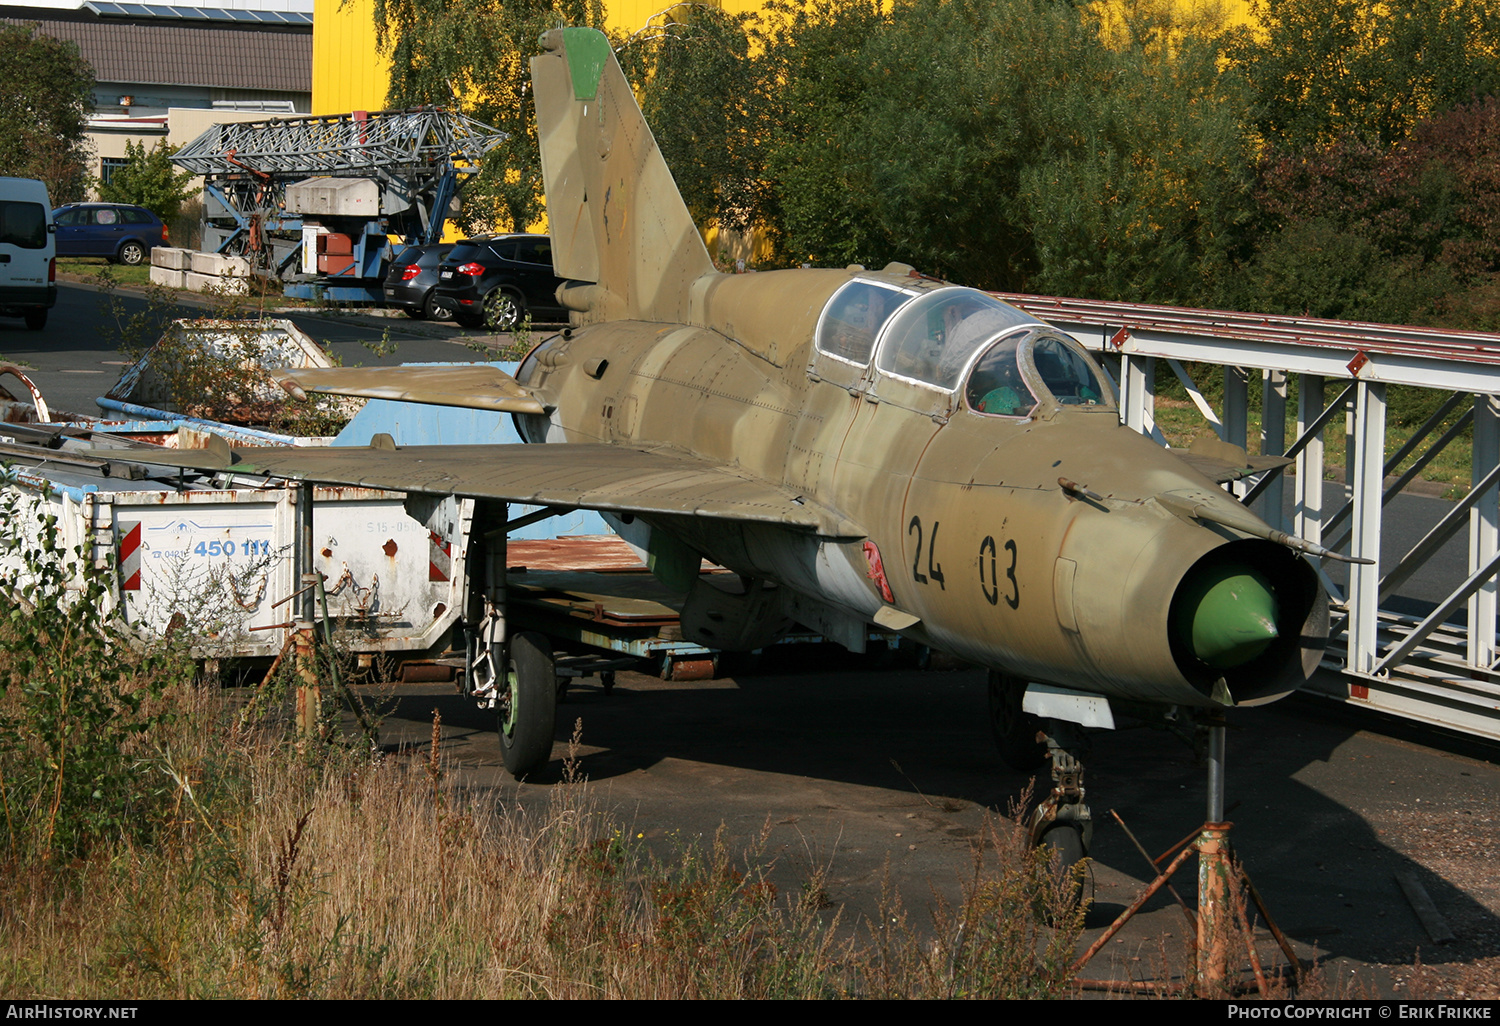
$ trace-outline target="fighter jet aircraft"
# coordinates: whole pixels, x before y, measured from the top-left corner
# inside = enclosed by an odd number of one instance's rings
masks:
[[[1165,450],[1121,425],[1110,379],[1074,339],[985,293],[926,277],[905,266],[717,273],[604,35],[586,28],[549,31],[532,69],[554,259],[572,326],[535,346],[512,377],[488,366],[299,372],[288,388],[510,411],[528,445],[401,447],[382,437],[368,450],[243,449],[204,458],[240,472],[603,511],[664,580],[687,594],[681,619],[685,635],[726,651],[760,648],[794,620],[861,651],[871,622],[990,670],[994,726],[1003,751],[1016,764],[1039,762],[1038,725],[1045,730],[1056,786],[1034,824],[1033,837],[1078,856],[1088,835],[1076,725],[1109,723],[1111,701],[1209,711],[1268,702],[1296,690],[1317,664],[1327,629],[1326,598],[1302,553],[1329,553],[1272,529],[1218,486],[1254,463],[1231,445],[1216,455]],[[550,758],[553,723],[550,651],[543,638],[506,635],[499,595],[503,574],[490,574],[470,612],[473,687],[499,707],[507,767],[523,774]],[[734,575],[699,575],[701,557],[734,571]]]

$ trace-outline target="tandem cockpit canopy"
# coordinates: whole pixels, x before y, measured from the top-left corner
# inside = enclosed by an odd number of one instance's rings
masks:
[[[825,307],[817,328],[818,374],[828,380],[934,413],[947,413],[962,405],[982,414],[1027,417],[1041,399],[1054,400],[1059,406],[1114,407],[1113,393],[1092,361],[1080,347],[1030,315],[983,292],[963,287],[903,287],[885,282],[855,278],[836,292]]]
[[[1112,392],[1092,363],[1076,345],[1060,337],[1033,331],[1022,331],[997,339],[975,362],[964,387],[965,400],[970,409],[989,416],[1027,417],[1036,406],[1039,395],[1051,399],[1062,407],[1095,407],[1112,410],[1116,407]]]

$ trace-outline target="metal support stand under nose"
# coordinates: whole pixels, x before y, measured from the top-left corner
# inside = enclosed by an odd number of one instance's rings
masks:
[[[1158,875],[1072,967],[1076,975],[1160,889],[1168,888],[1196,930],[1196,974],[1191,989],[1199,997],[1223,996],[1245,988],[1232,976],[1229,965],[1235,936],[1241,937],[1255,978],[1255,986],[1264,997],[1271,991],[1256,948],[1247,908],[1252,903],[1277,942],[1294,975],[1303,968],[1290,943],[1276,925],[1258,891],[1235,856],[1228,837],[1233,824],[1225,820],[1225,727],[1222,719],[1209,724],[1207,819],[1201,828],[1153,859],[1116,813],[1111,813]],[[1196,914],[1170,886],[1171,876],[1196,852],[1199,864],[1198,895]],[[1136,989],[1156,991],[1171,989],[1164,984],[1145,982],[1129,985],[1114,981],[1100,984],[1107,989]],[[1166,869],[1158,868],[1170,859]]]

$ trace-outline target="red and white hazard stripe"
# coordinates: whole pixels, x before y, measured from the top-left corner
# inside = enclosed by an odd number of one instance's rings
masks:
[[[451,570],[451,546],[449,541],[434,532],[429,531],[429,582],[446,582],[450,580]]]
[[[140,590],[141,582],[141,542],[142,530],[140,522],[121,521],[116,524],[120,536],[119,547],[119,566],[122,592]]]

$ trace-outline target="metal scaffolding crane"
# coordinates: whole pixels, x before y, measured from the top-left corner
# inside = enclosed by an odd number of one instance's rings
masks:
[[[174,164],[205,177],[204,249],[248,257],[258,269],[289,281],[288,294],[321,294],[341,299],[380,298],[379,283],[391,254],[390,235],[410,244],[438,242],[452,202],[465,178],[478,172],[483,157],[507,138],[506,134],[459,113],[437,108],[287,118],[214,125],[171,157]]]

